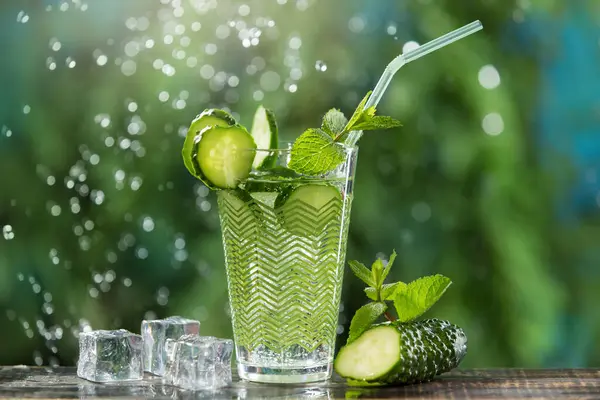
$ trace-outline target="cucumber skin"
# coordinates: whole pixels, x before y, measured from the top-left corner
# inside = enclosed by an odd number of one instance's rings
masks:
[[[395,326],[400,334],[400,344],[401,352],[399,361],[385,374],[374,379],[366,380],[357,380],[351,377],[347,377],[350,385],[386,385],[393,384],[398,385],[424,382],[432,380],[435,376],[449,371],[457,367],[465,356],[467,348],[467,338],[463,330],[450,322],[437,319],[430,319],[415,322],[394,324],[386,323],[375,325],[370,329],[382,326]]]

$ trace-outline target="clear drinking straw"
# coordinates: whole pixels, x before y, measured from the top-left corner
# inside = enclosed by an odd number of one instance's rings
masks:
[[[441,48],[483,29],[481,22],[477,20],[456,30],[452,31],[419,47],[398,56],[388,64],[373,91],[373,92],[365,105],[365,109],[377,105],[381,99],[389,84],[396,72],[404,65],[421,57]],[[362,131],[352,131],[346,142],[349,145],[355,145],[362,135]]]

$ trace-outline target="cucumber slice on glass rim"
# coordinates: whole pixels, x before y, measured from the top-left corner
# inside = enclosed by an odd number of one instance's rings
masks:
[[[196,176],[195,168],[191,156],[194,144],[195,137],[205,128],[211,126],[232,126],[236,124],[235,119],[230,114],[223,110],[217,109],[207,109],[197,116],[191,123],[186,136],[182,151],[182,154],[185,166],[192,175]]]
[[[205,128],[196,135],[190,152],[188,156],[194,168],[193,175],[205,183],[211,189],[234,189],[240,183],[247,179],[251,171],[255,153],[256,145],[251,135],[241,125],[225,126],[211,126]]]
[[[278,145],[278,129],[275,117],[272,111],[265,108],[261,104],[258,108],[254,116],[251,132],[258,149],[264,150],[267,149],[276,149]],[[277,160],[277,156],[268,152],[263,151],[257,153],[252,166],[255,169],[266,169],[274,167]]]

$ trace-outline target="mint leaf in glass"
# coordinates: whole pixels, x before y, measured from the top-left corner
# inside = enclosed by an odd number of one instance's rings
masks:
[[[384,314],[387,309],[387,305],[382,302],[370,302],[357,310],[351,322],[349,330],[349,335],[347,343],[350,343],[359,337],[364,332],[371,327],[371,326],[380,316]]]
[[[396,295],[394,299],[394,304],[400,322],[408,322],[413,320],[423,314],[437,302],[452,283],[450,279],[442,275],[438,275],[428,276],[420,278],[408,284],[401,284],[396,290]]]
[[[294,143],[291,152],[291,156],[288,167],[299,173],[309,175],[320,175],[331,171],[344,161],[344,148],[338,143],[334,142],[333,138],[320,128],[306,130]]]

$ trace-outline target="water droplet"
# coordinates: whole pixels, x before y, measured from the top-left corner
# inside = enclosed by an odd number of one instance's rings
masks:
[[[35,352],[34,350],[33,357],[34,361],[37,366],[41,366],[43,363],[43,359],[40,352],[37,349]]]
[[[414,205],[411,210],[411,214],[412,216],[417,222],[421,222],[421,223],[425,222],[430,219],[431,215],[431,209],[429,205],[427,203],[423,202],[419,202]]]
[[[220,25],[216,28],[216,32],[215,33],[217,38],[220,39],[224,39],[230,36],[230,28],[226,25]]]
[[[123,281],[123,285],[127,287],[130,287],[132,284],[132,280],[129,278],[124,278]]]
[[[176,249],[184,249],[186,245],[185,239],[181,237],[179,237],[175,240],[174,244]]]
[[[317,60],[315,64],[315,68],[318,72],[319,71],[323,72],[327,70],[327,66],[326,63],[320,60]]]
[[[56,38],[51,38],[49,42],[49,46],[51,50],[55,51],[55,52],[60,50],[62,46],[61,42]]]
[[[143,230],[147,232],[152,232],[150,231],[154,230],[155,225],[153,219],[150,217],[148,216],[143,218],[142,225]]]
[[[2,230],[4,239],[9,240],[10,240],[14,239],[15,235],[13,229],[11,225],[4,225]]]
[[[148,250],[146,249],[147,248],[141,247],[136,250],[136,257],[142,260],[146,259],[148,256]]]
[[[359,33],[364,30],[365,26],[365,22],[363,18],[359,16],[354,16],[349,20],[348,25],[349,30],[354,33]]]
[[[93,298],[97,298],[99,294],[99,290],[95,287],[90,287],[88,291],[89,295]]]
[[[482,86],[487,89],[494,89],[500,85],[501,81],[499,73],[497,69],[492,65],[484,65],[479,71],[478,76],[478,80],[481,85]]]
[[[256,101],[262,101],[264,97],[264,93],[260,90],[256,90],[253,94],[253,99]]]
[[[59,216],[61,213],[61,207],[58,205],[53,205],[50,211],[52,216]]]
[[[164,306],[168,303],[169,294],[169,289],[165,287],[161,287],[157,292],[157,296],[156,300],[159,305]]]
[[[158,96],[158,97],[161,102],[165,102],[168,101],[169,97],[170,97],[168,92],[164,91],[161,91]]]
[[[135,61],[131,60],[125,60],[121,65],[121,72],[126,76],[131,76],[135,74],[137,69],[137,64]]]
[[[261,75],[260,81],[260,85],[263,90],[268,91],[274,91],[278,89],[281,83],[281,79],[278,73],[274,71],[267,71]]]
[[[214,68],[210,65],[208,64],[204,64],[200,69],[200,74],[202,78],[206,79],[210,79],[214,76],[215,72]]]
[[[387,34],[394,36],[397,32],[397,28],[396,24],[392,23],[391,23],[387,26],[386,30]]]
[[[46,60],[46,65],[49,70],[55,70],[57,66],[57,65],[53,57],[48,57]]]
[[[24,12],[26,11],[20,11],[17,15],[17,22],[23,23],[27,23],[29,20],[29,15]]]
[[[205,53],[209,55],[212,55],[216,54],[217,50],[218,49],[216,44],[210,43],[205,45]]]
[[[302,41],[300,37],[294,36],[289,41],[289,48],[294,50],[298,50],[301,46],[302,45]]]
[[[140,44],[136,41],[129,41],[124,47],[124,52],[127,56],[131,57],[135,57],[140,51]]]
[[[420,45],[418,42],[414,41],[407,41],[403,46],[402,50],[403,54],[416,49],[420,47]]]
[[[67,57],[65,61],[66,64],[68,68],[74,68],[76,65],[76,61],[71,57]]]
[[[504,128],[504,122],[502,116],[498,113],[488,113],[483,119],[482,123],[482,127],[485,133],[491,136],[496,136],[503,132]]]

